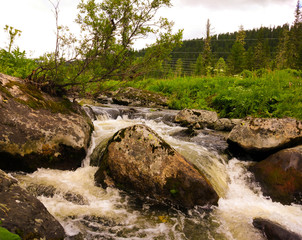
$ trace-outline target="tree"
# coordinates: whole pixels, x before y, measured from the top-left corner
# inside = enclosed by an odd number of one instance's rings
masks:
[[[264,40],[264,29],[262,26],[259,30],[257,38],[257,43],[255,47],[254,46],[253,63],[253,67],[255,70],[268,67],[269,58],[268,60],[269,52],[269,47],[268,42]]]
[[[180,58],[176,61],[175,70],[175,75],[176,77],[180,77],[182,75],[183,69],[183,62]]]
[[[204,40],[203,58],[203,60],[204,68],[206,69],[212,66],[212,58],[211,41],[211,26],[209,18],[207,21],[206,28],[206,38]]]
[[[236,40],[231,49],[231,53],[229,56],[228,60],[228,64],[229,70],[231,74],[236,74],[240,73],[244,70],[245,66],[245,62],[246,52],[244,47],[246,34],[243,28],[243,26],[240,26],[236,38]]]
[[[214,70],[218,76],[224,76],[226,72],[226,65],[225,61],[221,56],[217,62],[215,66],[215,70]]]
[[[276,59],[276,61],[275,59],[277,69],[283,69],[291,67],[292,57],[294,55],[292,46],[290,41],[289,26],[287,25],[288,26],[284,26],[279,42],[277,50]]]
[[[299,0],[297,2],[297,3],[295,11],[295,19],[294,23],[290,32],[291,34],[291,46],[293,49],[292,54],[294,55],[292,56],[293,60],[291,66],[293,68],[297,69],[301,69],[302,67],[302,45],[301,41],[302,37],[302,18],[301,9],[300,11],[301,5]]]
[[[236,42],[238,42],[243,46],[245,46],[246,42],[245,43],[246,33],[244,29],[242,24],[241,26],[240,24],[239,29],[239,30],[236,37]]]
[[[205,73],[206,71],[204,65],[203,57],[202,54],[199,54],[199,55],[196,61],[195,66],[195,75],[198,76],[199,76]]]
[[[74,38],[60,37],[65,45],[71,47],[72,44],[76,46],[73,50],[74,56],[68,60],[64,58],[64,63],[55,76],[49,69],[41,67],[41,69],[46,69],[46,71],[38,71],[40,72],[31,79],[45,79],[44,82],[55,82],[56,86],[63,87],[95,82],[100,82],[107,79],[114,79],[127,81],[136,78],[158,66],[159,62],[165,59],[176,46],[180,45],[182,36],[182,30],[172,35],[172,28],[173,24],[164,18],[156,19],[156,15],[159,9],[165,6],[171,6],[170,0],[106,0],[102,1],[92,0],[82,0],[78,6],[79,12],[76,22],[81,26],[81,34],[82,38],[75,43]],[[151,34],[155,34],[156,38],[156,42],[148,46],[143,57],[137,58],[133,48],[135,41],[140,38],[146,38]],[[63,77],[60,71],[66,71]],[[54,55],[59,56],[56,52]]]

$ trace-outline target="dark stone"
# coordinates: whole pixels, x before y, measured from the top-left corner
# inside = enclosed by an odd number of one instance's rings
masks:
[[[302,240],[302,237],[297,234],[285,229],[280,225],[271,221],[259,218],[257,218],[253,220],[253,226],[261,231],[264,236],[269,240]]]
[[[272,119],[253,118],[249,117],[244,120],[233,128],[228,137],[228,142],[233,149],[239,148],[252,155],[255,160],[259,161],[280,150],[287,148],[296,146],[302,144],[302,125],[301,121],[289,118],[279,119],[272,118]]]
[[[208,205],[217,204],[218,196],[209,182],[204,175],[195,168],[192,164],[187,161],[153,131],[149,128],[143,125],[136,125],[118,131],[109,142],[100,162],[100,167],[95,176],[95,181],[105,187],[114,185],[126,191],[134,191],[140,195],[152,197],[158,200],[166,201],[178,206],[185,208],[191,208],[196,205]]]
[[[277,201],[286,204],[296,203],[301,204],[302,202],[302,146],[298,146],[298,147],[282,150],[272,155],[266,159],[250,167],[250,170],[254,173],[255,179],[259,182],[261,187],[264,194],[271,197],[273,201]]]
[[[41,92],[30,85],[24,83],[22,80],[5,75],[0,74],[0,82],[2,83],[0,89],[0,168],[4,170],[15,171],[35,171],[38,167],[65,169],[76,169],[84,158],[87,150],[93,128],[92,122],[78,104],[72,103],[67,99],[59,98],[55,98]]]
[[[181,111],[175,116],[175,122],[180,123],[182,126],[195,128],[197,129],[210,128],[214,128],[214,125],[217,120],[218,122],[218,116],[216,112],[204,110],[199,110],[185,109]]]
[[[127,106],[146,107],[151,108],[155,108],[159,107],[161,108],[165,108],[169,105],[167,103],[168,99],[162,95],[157,93],[152,92],[145,90],[137,89],[130,87],[126,88],[123,88],[113,94],[112,99],[114,104],[117,104]]]
[[[38,239],[42,238],[54,240],[59,239],[64,239],[65,233],[63,228],[60,224],[47,210],[41,202],[18,185],[17,181],[0,170],[0,213],[2,226],[10,231],[10,232],[18,234],[23,239]]]

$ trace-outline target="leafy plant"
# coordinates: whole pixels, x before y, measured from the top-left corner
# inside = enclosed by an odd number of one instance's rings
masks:
[[[55,52],[47,55],[41,59],[41,66],[35,70],[30,77],[30,81],[34,82],[43,89],[52,93],[57,94],[53,90],[77,85],[84,86],[88,83],[102,82],[108,80],[117,80],[126,81],[134,79],[159,66],[159,63],[168,57],[173,48],[179,45],[182,37],[182,30],[172,35],[172,23],[164,18],[155,19],[159,8],[172,6],[170,0],[155,0],[151,1],[129,0],[106,0],[101,2],[94,0],[82,0],[78,6],[79,12],[76,22],[80,25],[82,33],[82,38],[77,39],[63,31],[61,26],[58,25],[57,19],[59,4],[53,4],[57,26],[57,43]],[[148,47],[143,57],[137,57],[133,49],[136,39],[143,38],[151,34],[155,34],[156,42]],[[74,54],[67,58],[66,52]]]

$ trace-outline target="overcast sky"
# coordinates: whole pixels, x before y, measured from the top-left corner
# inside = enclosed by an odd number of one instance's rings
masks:
[[[249,29],[258,28],[262,26],[273,27],[287,23],[291,24],[294,20],[294,12],[297,0],[172,0],[173,7],[161,10],[160,14],[175,22],[174,29],[184,29],[184,39],[200,38],[205,36],[205,27],[207,19],[210,19],[213,31],[216,34],[237,31],[240,25],[243,25],[244,29]],[[55,19],[53,14],[51,5],[48,0],[0,0],[0,47],[7,46],[7,36],[3,30],[6,24],[14,27],[22,31],[22,34],[16,43],[22,50],[26,50],[29,56],[36,57],[41,55],[46,52],[53,51],[55,47]],[[77,5],[81,0],[61,0],[60,7],[60,24],[69,26],[73,30],[77,29],[74,23],[77,13]],[[141,42],[136,45],[137,48],[143,47],[144,42]]]

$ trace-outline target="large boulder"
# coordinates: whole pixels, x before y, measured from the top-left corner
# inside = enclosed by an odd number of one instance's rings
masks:
[[[121,130],[116,133],[109,142],[104,154],[102,156],[99,169],[95,175],[96,182],[104,186],[115,185],[127,191],[134,191],[142,196],[149,196],[158,200],[168,202],[184,208],[191,208],[195,205],[217,204],[218,196],[211,185],[202,173],[196,169],[193,165],[188,162],[177,152],[153,131],[149,127],[142,125],[136,125]]]
[[[266,159],[250,167],[250,170],[254,173],[256,181],[260,183],[262,190],[264,194],[271,197],[273,201],[278,201],[284,204],[289,204],[293,202],[302,204],[302,146],[298,146],[298,147],[282,150],[270,156]]]
[[[67,99],[57,98],[51,97],[24,83],[22,80],[2,74],[0,74],[0,169],[14,171],[18,170],[27,171],[33,171],[40,167],[64,169],[74,169],[80,166],[83,158],[85,157],[93,126],[90,119],[80,107],[76,104],[71,102]]]
[[[175,117],[175,122],[180,123],[184,126],[189,126],[198,129],[206,128],[204,127],[212,128],[214,127],[214,123],[218,120],[218,116],[216,112],[204,110],[186,109],[184,109],[179,112]]]
[[[289,118],[279,119],[271,119],[253,118],[249,117],[233,128],[228,137],[228,142],[232,148],[233,147],[240,148],[252,155],[256,157],[260,160],[279,150],[290,147],[293,147],[302,144],[302,125],[301,121]]]
[[[180,111],[179,111],[174,120],[176,123],[180,123],[182,126],[187,127],[194,129],[201,129],[208,128],[213,129],[219,131],[231,131],[235,125],[239,124],[241,121],[241,119],[235,119],[219,118],[217,113],[213,111],[203,110],[189,109],[185,109]]]
[[[128,88],[121,88],[118,92],[114,93],[112,97],[113,103],[121,105],[130,106],[144,107],[153,108],[158,108],[168,107],[168,99],[164,96],[160,94],[152,92],[145,90],[137,89],[130,87],[126,87]]]
[[[267,239],[268,240],[302,240],[302,236],[299,235],[293,232],[286,229],[282,226],[269,220],[264,219],[260,218],[257,218],[253,220],[253,226],[261,231],[261,232]]]
[[[18,185],[17,181],[0,170],[0,213],[1,227],[19,235],[23,239],[53,239],[51,240],[60,239],[64,239],[65,235],[64,229],[60,224],[47,210],[41,202]]]

